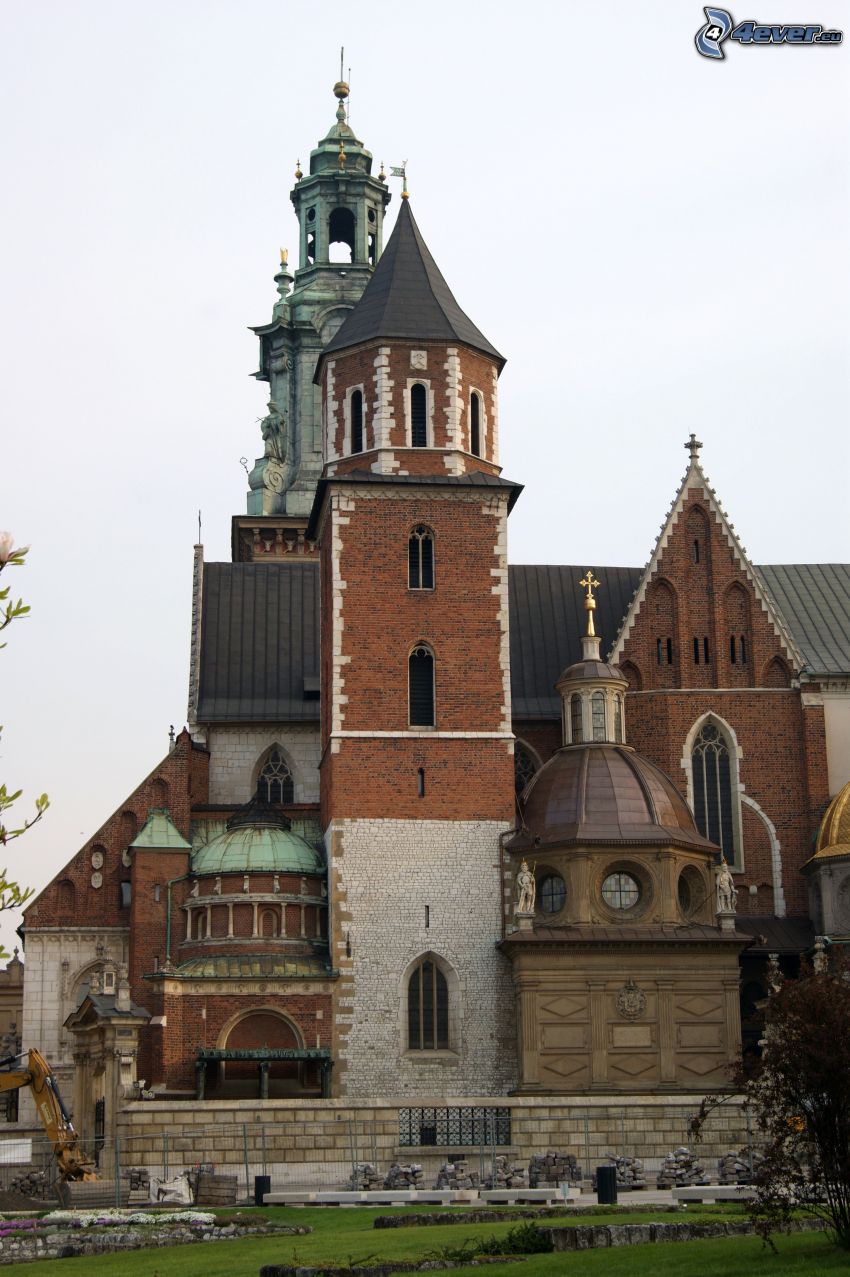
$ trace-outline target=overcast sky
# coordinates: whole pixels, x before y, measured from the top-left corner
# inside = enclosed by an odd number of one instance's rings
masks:
[[[704,11],[689,0],[531,3],[433,0],[428,6],[334,0],[2,1],[0,47],[2,199],[0,526],[33,546],[28,565],[0,577],[32,604],[32,616],[9,629],[0,662],[0,781],[52,799],[43,823],[5,851],[11,871],[41,889],[166,752],[168,725],[185,723],[192,550],[201,508],[206,559],[228,559],[230,516],[245,509],[246,477],[238,459],[257,457],[267,387],[250,379],[258,349],[246,326],[270,319],[279,246],[298,248],[290,194],[295,166],[333,123],[340,44],[352,72],[351,125],[380,163],[408,161],[412,207],[427,242],[461,305],[509,361],[501,379],[502,462],[507,476],[527,486],[511,518],[511,559],[592,566],[644,564],[685,468],[684,440],[692,430],[704,441],[704,467],[756,563],[848,560],[850,47],[729,47],[723,63],[701,59],[692,43]],[[850,28],[850,9],[835,0],[760,0],[758,11],[734,8],[734,17]],[[387,234],[399,207],[396,181]]]

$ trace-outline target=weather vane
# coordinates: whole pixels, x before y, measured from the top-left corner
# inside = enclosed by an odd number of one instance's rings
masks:
[[[392,176],[401,177],[403,181],[402,199],[406,199],[410,198],[407,186],[407,178],[406,167],[408,162],[405,158],[400,166],[391,166],[390,172]]]

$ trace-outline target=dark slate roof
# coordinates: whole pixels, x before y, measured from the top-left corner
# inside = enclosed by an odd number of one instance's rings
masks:
[[[813,947],[815,938],[813,924],[809,919],[802,917],[786,917],[782,918],[760,915],[739,915],[735,918],[737,930],[751,937],[753,942],[747,951],[749,955],[768,954],[772,952],[783,953],[798,953],[807,951]]]
[[[315,539],[319,517],[328,485],[350,484],[431,486],[448,487],[474,487],[504,489],[509,491],[508,510],[512,508],[523,489],[521,485],[484,471],[472,471],[461,475],[436,474],[412,475],[379,473],[368,470],[355,470],[341,474],[336,474],[319,480],[306,534],[309,539]]]
[[[319,615],[318,563],[278,564],[213,564],[205,565],[198,721],[317,721],[320,707],[315,695],[318,672]],[[514,565],[509,568],[511,677],[514,720],[560,718],[560,702],[553,685],[565,667],[581,658],[580,637],[584,629],[583,591],[578,583],[587,567]],[[850,565],[761,566],[760,573],[812,672],[850,672]],[[597,567],[596,573],[605,584],[597,598],[596,627],[606,648],[613,642],[642,572],[639,568]],[[382,476],[369,473],[339,476],[333,481],[459,484],[504,487],[508,481],[478,472],[464,476]]]
[[[767,587],[804,659],[806,674],[850,675],[850,564],[765,565],[758,569]]]
[[[458,305],[424,241],[410,209],[409,200],[403,199],[392,235],[361,298],[323,351],[316,374],[317,380],[323,357],[341,349],[382,338],[460,342],[484,353],[497,361],[501,370],[505,360]]]
[[[313,679],[319,672],[319,607],[318,564],[312,563],[278,565],[213,563],[205,565],[203,580],[203,614],[198,719],[202,722],[231,721],[315,721],[318,717],[318,700],[305,697],[305,679]]]
[[[584,592],[579,583],[586,571],[584,567],[516,565],[509,568],[511,681],[514,719],[559,718],[561,701],[554,689],[555,680],[567,666],[581,659],[581,636],[585,629]],[[596,628],[606,648],[612,643],[641,576],[641,569],[608,567],[594,569],[604,584],[597,597]]]

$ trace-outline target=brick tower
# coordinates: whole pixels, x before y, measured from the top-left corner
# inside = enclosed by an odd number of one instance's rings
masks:
[[[420,235],[405,197],[392,237],[360,302],[324,350],[315,375],[322,392],[325,462],[307,535],[320,541],[322,594],[321,677],[321,810],[329,856],[334,966],[341,972],[336,1013],[336,1084],[341,1094],[478,1094],[504,1090],[513,1079],[512,1015],[507,967],[493,946],[500,936],[500,834],[513,823],[513,757],[509,685],[506,521],[520,487],[499,477],[497,381],[504,360],[458,306]]]

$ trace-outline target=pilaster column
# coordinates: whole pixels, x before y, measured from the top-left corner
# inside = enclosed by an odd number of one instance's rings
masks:
[[[306,938],[306,929],[305,904],[300,904],[300,934],[302,938]]]
[[[605,981],[590,981],[588,985],[591,1025],[591,1084],[596,1086],[604,1084],[607,1080],[606,1004]]]
[[[674,1082],[676,1078],[676,1048],[673,997],[673,981],[657,982],[659,1048],[660,1052],[660,1081],[665,1082]]]
[[[258,905],[255,901],[252,906],[252,938],[256,938],[258,935]]]
[[[188,942],[192,937],[192,927],[193,913],[191,909],[187,908],[186,911],[186,935],[185,937]]]
[[[521,1037],[520,1077],[523,1088],[539,1086],[539,1070],[537,1012],[537,997],[535,988],[524,985],[519,990]]]
[[[233,938],[234,933],[233,926],[233,903],[228,901],[227,908],[228,913],[227,924],[227,938]]]
[[[211,906],[207,904],[205,911],[205,934],[207,938],[211,936],[212,932],[211,923]]]
[[[741,1048],[740,1003],[739,976],[723,981],[724,993],[725,1025],[727,1054],[730,1061],[737,1059]]]
[[[260,1061],[258,1066],[259,1080],[259,1098],[262,1100],[267,1100],[269,1096],[269,1061]]]

